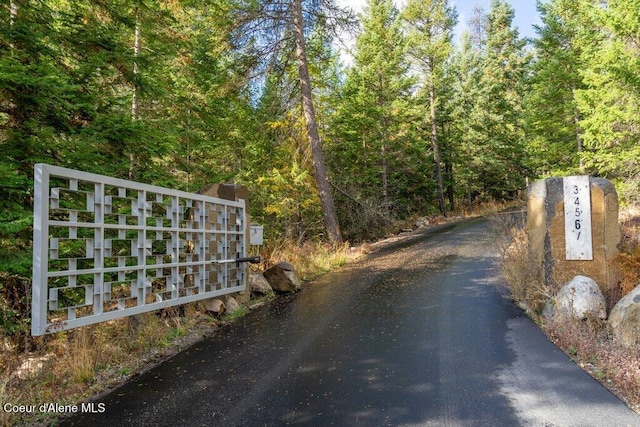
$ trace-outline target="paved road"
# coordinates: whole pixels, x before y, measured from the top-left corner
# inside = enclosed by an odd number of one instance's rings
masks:
[[[367,259],[325,276],[299,293],[257,310],[209,339],[197,344],[98,401],[105,404],[106,413],[76,417],[66,421],[65,425],[230,426],[296,425],[389,426],[613,426],[640,425],[640,418],[609,392],[574,365],[512,304],[501,289],[486,220],[474,220],[414,234],[370,255]]]

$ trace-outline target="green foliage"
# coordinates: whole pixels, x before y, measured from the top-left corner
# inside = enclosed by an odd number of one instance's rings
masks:
[[[584,65],[580,72],[585,87],[576,92],[577,103],[581,113],[581,126],[584,132],[583,137],[586,150],[584,161],[588,170],[593,174],[628,182],[636,182],[640,175],[640,170],[635,159],[640,152],[638,146],[638,119],[640,95],[640,73],[638,69],[638,43],[640,39],[640,32],[637,21],[640,16],[640,5],[636,2],[611,1],[606,7],[588,7],[583,1],[580,19],[597,30],[582,33],[579,41],[581,46],[580,54]],[[627,198],[638,200],[637,194],[626,194]]]
[[[424,129],[430,129],[429,137],[433,160],[434,176],[436,187],[436,197],[439,210],[442,215],[446,215],[446,209],[444,193],[443,169],[448,172],[449,184],[453,186],[452,165],[452,151],[444,148],[453,149],[452,144],[446,144],[443,133],[439,128],[446,122],[445,111],[440,98],[444,93],[447,62],[451,54],[453,34],[454,28],[457,22],[457,15],[454,8],[450,7],[448,0],[439,0],[419,1],[408,1],[403,14],[408,27],[408,40],[409,52],[413,62],[421,72],[420,79],[426,100],[424,111]]]
[[[23,278],[0,271],[0,337],[5,337],[11,339],[19,348],[23,348],[27,340],[24,338],[30,334],[30,296],[28,283]]]
[[[332,36],[340,26],[352,20],[332,2],[305,2],[307,51],[316,113],[343,235],[352,240],[370,239],[385,233],[392,221],[436,212],[446,192],[449,208],[463,201],[470,209],[474,203],[516,197],[527,179],[548,174],[588,173],[613,179],[625,201],[638,201],[640,138],[640,8],[637,1],[609,0],[605,7],[591,0],[551,0],[539,3],[542,19],[537,38],[528,48],[513,27],[513,10],[505,0],[491,0],[489,12],[475,15],[470,33],[461,35],[456,45],[451,40],[456,11],[445,0],[410,1],[400,10],[389,0],[370,0],[362,15],[352,63],[345,66],[336,53]],[[238,182],[250,187],[252,217],[270,230],[268,238],[312,239],[323,235],[323,219],[299,94],[299,75],[293,54],[289,2],[212,0],[163,2],[134,0],[41,0],[11,2],[0,7],[0,170],[0,286],[19,290],[14,301],[28,302],[32,250],[33,164],[42,162],[191,191],[213,182]],[[26,332],[25,312],[4,305],[4,330]],[[75,304],[83,295],[68,294],[68,304]],[[141,49],[133,49],[138,28]]]
[[[262,203],[263,218],[273,227],[275,233],[282,233],[281,237],[302,239],[306,236],[319,233],[322,228],[322,220],[319,209],[318,200],[315,196],[315,187],[312,176],[309,171],[302,168],[298,163],[294,162],[290,167],[283,170],[273,169],[266,175],[259,178],[257,184],[261,190],[259,194],[263,197],[257,200]]]
[[[637,2],[610,1],[605,6],[586,0],[575,2],[562,0],[539,3],[543,24],[538,30],[539,38],[535,40],[536,60],[531,70],[530,89],[527,99],[527,115],[528,150],[539,173],[569,174],[582,173],[609,178],[617,182],[620,193],[626,201],[637,201],[639,169],[635,160],[638,154],[638,108],[640,81],[638,70],[638,42],[640,35],[637,22],[640,12]]]
[[[481,111],[480,128],[483,140],[480,154],[485,160],[482,170],[479,174],[479,180],[484,183],[484,192],[495,198],[513,198],[524,186],[524,178],[528,173],[528,167],[524,153],[524,139],[522,119],[522,100],[524,93],[524,79],[528,58],[524,50],[525,44],[518,36],[517,30],[513,28],[514,11],[505,0],[492,0],[488,20],[487,37],[483,67],[483,73],[480,80],[481,89],[479,102],[486,107]]]
[[[546,174],[581,173],[582,166],[581,157],[583,149],[582,137],[579,125],[580,116],[574,94],[583,87],[579,72],[581,67],[580,52],[577,46],[579,28],[575,18],[578,13],[578,2],[559,0],[554,2],[542,3],[538,6],[543,24],[538,30],[539,37],[534,41],[537,59],[532,66],[525,114],[527,134],[529,141],[528,150],[535,160],[532,165],[540,175]]]
[[[376,233],[384,232],[392,218],[405,216],[414,207],[416,197],[430,181],[432,177],[425,177],[423,172],[425,155],[418,147],[424,147],[422,141],[410,138],[408,134],[411,129],[407,119],[412,102],[410,93],[416,80],[408,75],[409,63],[406,54],[406,40],[402,33],[400,13],[390,0],[371,0],[362,15],[363,30],[356,39],[353,65],[346,73],[346,79],[333,102],[331,121],[327,144],[329,165],[334,172],[334,184],[339,217],[346,237],[352,239],[372,238]]]
[[[492,1],[490,13],[482,16],[477,21],[480,25],[470,33],[464,34],[447,70],[451,84],[452,95],[447,102],[451,123],[450,136],[454,147],[453,160],[458,182],[455,194],[464,199],[469,210],[477,202],[484,202],[494,199],[513,199],[524,188],[526,176],[531,173],[525,153],[525,143],[522,99],[525,93],[525,80],[528,59],[524,43],[512,25],[513,10],[505,1]]]

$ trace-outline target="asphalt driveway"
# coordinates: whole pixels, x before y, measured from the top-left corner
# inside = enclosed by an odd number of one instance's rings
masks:
[[[110,426],[129,425],[146,426],[270,426],[275,425],[406,426],[640,426],[640,417],[574,364],[510,301],[500,283],[492,237],[486,220],[471,220],[415,233],[372,253],[365,259],[327,275],[306,286],[302,292],[256,310],[240,320],[98,400],[106,409],[104,413],[78,415],[65,421],[63,425]]]

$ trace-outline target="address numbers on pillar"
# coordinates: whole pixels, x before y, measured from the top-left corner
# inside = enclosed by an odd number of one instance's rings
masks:
[[[563,178],[564,196],[565,230],[566,256],[566,260],[593,260],[592,234],[591,225],[591,211],[590,184],[588,176],[571,176]]]

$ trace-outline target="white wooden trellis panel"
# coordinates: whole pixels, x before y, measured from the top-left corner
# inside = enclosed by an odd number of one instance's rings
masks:
[[[245,290],[246,286],[246,263],[217,263],[217,261],[246,257],[246,218],[244,201],[231,201],[154,186],[38,163],[35,168],[34,236],[32,306],[32,335],[37,336]]]

